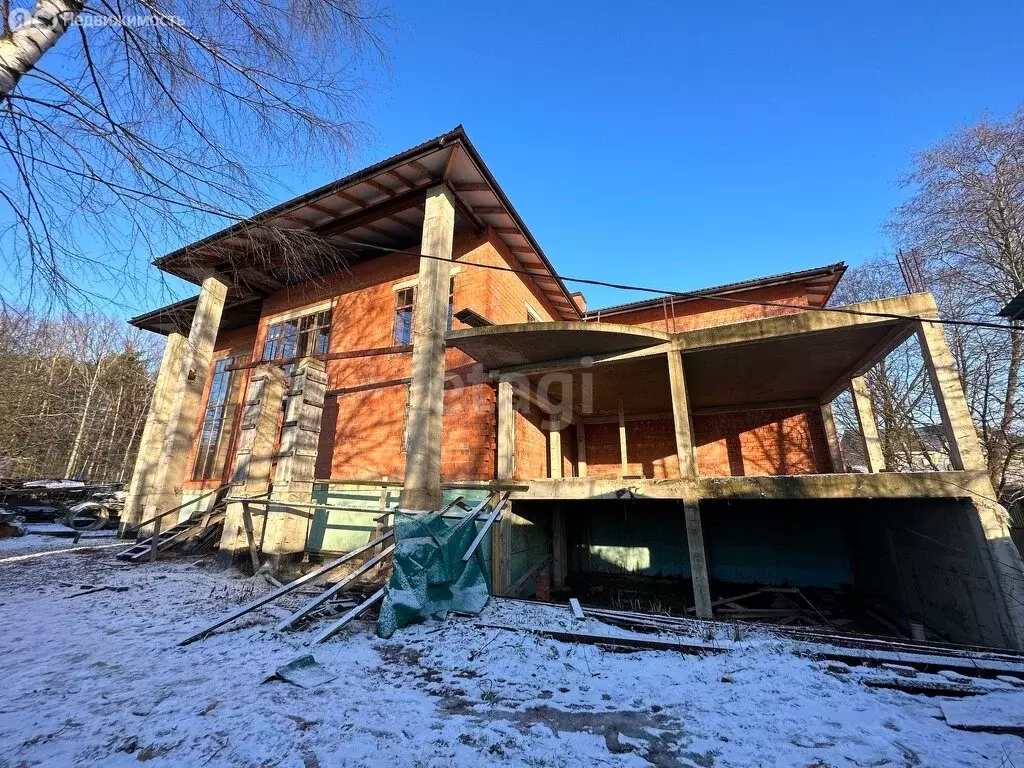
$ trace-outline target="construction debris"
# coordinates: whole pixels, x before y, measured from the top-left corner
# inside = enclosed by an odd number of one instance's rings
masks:
[[[443,511],[425,514],[398,514],[395,518],[396,549],[393,559],[393,568],[378,618],[378,634],[385,638],[391,637],[398,628],[434,617],[441,617],[452,611],[473,615],[481,611],[489,599],[489,588],[480,558],[474,555],[483,536],[477,533],[474,524],[478,516],[490,505],[491,509],[482,532],[498,517],[509,495],[506,491],[495,503],[495,494],[489,494],[463,517],[450,524],[443,519]]]
[[[233,611],[207,627],[182,640],[179,645],[183,646],[191,643],[207,635],[217,629],[256,609],[268,604],[297,589],[301,586],[316,580],[328,573],[379,545],[393,538],[393,532],[388,532],[357,549],[268,593],[240,608]]]
[[[982,697],[961,701],[940,702],[940,707],[947,723],[950,727],[963,730],[1024,735],[1024,692],[1014,691],[1004,693],[998,692],[990,693]]]
[[[580,643],[634,650],[667,650],[690,654],[722,653],[727,652],[728,648],[698,641],[666,640],[657,640],[645,638],[595,634],[536,627],[518,627],[498,624],[478,623],[474,626],[483,629],[492,629],[516,632],[525,632],[567,642]]]
[[[324,642],[333,636],[351,621],[363,613],[370,607],[382,599],[385,595],[386,590],[382,587],[364,601],[351,609],[342,616],[338,621],[331,624],[311,641],[311,644],[319,644]]]
[[[97,586],[87,585],[82,585],[83,590],[73,594],[67,595],[65,599],[87,595],[103,591],[124,592],[128,591],[129,587],[127,586],[101,585]]]
[[[284,681],[305,689],[314,688],[336,679],[337,675],[331,673],[316,661],[312,655],[303,655],[279,667],[270,675],[263,680],[264,683],[274,680]]]

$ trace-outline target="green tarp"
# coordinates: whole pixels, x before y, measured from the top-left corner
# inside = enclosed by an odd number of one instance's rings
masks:
[[[442,617],[450,611],[477,615],[485,606],[490,595],[480,555],[483,546],[465,563],[461,560],[475,537],[478,528],[467,518],[445,520],[439,512],[412,515],[397,514],[395,522],[396,547],[393,556],[393,569],[378,620],[377,629],[379,637],[388,638],[399,628],[435,617]]]

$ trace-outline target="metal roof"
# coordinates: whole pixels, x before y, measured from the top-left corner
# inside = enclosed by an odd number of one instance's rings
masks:
[[[1009,302],[998,312],[998,316],[1007,318],[1012,321],[1024,318],[1024,290]]]
[[[263,294],[310,277],[312,267],[322,266],[324,272],[337,271],[336,261],[328,259],[321,265],[299,265],[265,259],[246,261],[246,254],[253,250],[259,229],[273,228],[283,233],[311,234],[349,253],[349,258],[364,258],[384,252],[418,250],[423,211],[423,191],[439,183],[447,183],[456,197],[457,221],[476,230],[492,229],[522,270],[527,271],[563,319],[578,319],[581,315],[564,284],[460,125],[448,132],[338,180],[283,203],[155,260],[156,267],[199,285],[212,268],[230,273],[238,284],[235,288],[237,296]]]

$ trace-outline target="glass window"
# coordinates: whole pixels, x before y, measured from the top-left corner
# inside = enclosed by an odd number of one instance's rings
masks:
[[[413,308],[415,293],[415,288],[407,288],[396,291],[396,302],[394,326],[394,345],[399,346],[411,344],[412,334]]]
[[[230,447],[233,425],[235,417],[241,372],[228,370],[231,366],[243,364],[248,361],[248,355],[224,358],[215,361],[207,404],[200,433],[192,480],[201,480],[221,479]]]
[[[273,324],[268,329],[263,354],[263,360],[283,360],[319,354],[324,354],[328,352],[331,321],[331,309],[321,311]]]
[[[453,329],[454,309],[455,279],[453,276],[450,280],[447,314],[447,323],[446,327],[449,331]]]

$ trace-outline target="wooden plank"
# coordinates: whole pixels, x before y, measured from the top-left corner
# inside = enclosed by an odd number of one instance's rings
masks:
[[[510,494],[507,491],[499,500],[491,512],[485,520],[483,525],[462,558],[462,562],[468,562],[484,538],[491,526],[502,512],[508,500]]]
[[[260,566],[254,534],[252,518],[248,502],[242,503],[243,511],[243,523],[254,574],[258,571]]]
[[[525,572],[505,593],[509,596],[518,594],[531,577],[535,576],[540,570],[551,562],[552,558],[548,555],[541,559]]]
[[[632,648],[644,650],[669,650],[678,652],[696,654],[729,652],[728,648],[714,646],[693,641],[689,642],[670,640],[656,640],[648,638],[611,636],[534,627],[515,627],[497,624],[477,623],[475,627],[485,629],[494,629],[517,632],[526,632],[566,642],[580,643]]]
[[[383,550],[354,571],[316,597],[275,627],[275,631],[282,632],[289,628],[369,571],[384,559],[392,554],[396,546],[392,544]]]
[[[569,603],[572,612],[575,619],[584,619],[585,617],[583,610],[580,604],[578,599],[574,598],[570,598]]]
[[[346,613],[336,622],[327,627],[323,632],[315,637],[310,644],[319,644],[324,642],[335,634],[352,620],[360,615],[373,605],[384,597],[386,591],[385,588],[381,588],[367,599]]]
[[[191,635],[179,643],[180,646],[188,645],[215,630],[256,609],[272,602],[303,585],[314,580],[389,539],[393,537],[393,531],[369,542],[365,545],[273,591],[262,596],[240,608],[233,611],[202,630]]]

